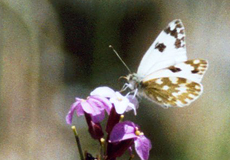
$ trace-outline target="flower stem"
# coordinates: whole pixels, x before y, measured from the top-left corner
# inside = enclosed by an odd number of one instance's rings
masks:
[[[132,154],[129,159],[130,160],[132,160],[134,157],[134,155]]]
[[[78,149],[80,156],[81,160],[84,160],[84,158],[81,146],[79,137],[75,126],[73,126],[71,127],[74,133],[76,141],[78,148]]]
[[[124,118],[124,117],[123,113],[120,117],[120,122],[123,122]]]
[[[105,154],[105,140],[106,139],[102,138],[100,140],[100,149],[101,159],[103,159]]]

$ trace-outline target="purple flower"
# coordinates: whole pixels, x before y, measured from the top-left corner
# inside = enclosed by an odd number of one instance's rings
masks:
[[[108,118],[106,127],[106,131],[108,134],[109,135],[113,128],[117,123],[119,123],[121,116],[119,113],[118,115],[114,107],[113,106],[110,112],[110,114]]]
[[[101,126],[100,123],[96,123],[92,120],[92,116],[88,115],[90,114],[85,113],[86,123],[87,121],[88,126],[88,130],[92,138],[99,140],[104,136],[104,134]]]
[[[134,140],[134,143],[135,149],[141,160],[148,160],[149,154],[149,152],[152,146],[150,140],[145,137],[143,133],[139,130],[139,126],[130,121],[124,121],[126,122],[119,123],[115,125],[110,135],[109,142],[114,143],[120,143],[124,141],[130,140]]]
[[[136,98],[132,96],[124,96],[119,93],[120,92],[115,92],[115,91],[108,87],[99,87],[92,91],[90,95],[95,95],[100,96],[107,97],[109,98],[111,103],[114,104],[115,109],[118,114],[124,114],[124,112],[127,112],[131,110],[134,110],[134,114],[136,115],[136,109],[138,106],[138,102]]]
[[[117,143],[108,143],[107,148],[107,153],[106,160],[116,160],[116,158],[122,156],[126,150],[128,150],[130,147],[131,146],[134,144],[134,140],[132,139],[127,139],[129,140],[125,140]]]
[[[102,86],[104,87],[98,87],[91,92],[90,95],[96,95],[109,98],[114,96],[115,91],[112,89],[106,86]]]
[[[90,115],[92,119],[92,121],[96,123],[101,122],[104,118],[105,115],[104,110],[105,110],[109,113],[112,106],[112,105],[108,99],[104,97],[95,95],[94,95],[87,97],[87,99],[76,98],[76,102],[72,104],[70,109],[66,117],[66,120],[67,124],[71,124],[74,112],[75,110],[78,116],[81,116],[85,114],[83,113],[86,113]]]
[[[117,113],[120,114],[124,114],[124,112],[129,111],[133,109],[134,111],[135,116],[136,114],[136,108],[133,103],[130,102],[128,98],[122,95],[118,92],[117,93],[116,91],[114,96],[110,98],[110,102],[113,103]]]

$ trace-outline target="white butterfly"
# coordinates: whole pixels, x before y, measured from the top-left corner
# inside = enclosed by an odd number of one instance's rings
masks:
[[[203,90],[201,83],[200,83],[204,74],[208,67],[208,64],[206,60],[187,60],[186,52],[185,39],[185,34],[184,27],[181,20],[177,19],[168,24],[168,25],[160,34],[147,51],[143,57],[138,68],[137,73],[129,74],[126,78],[128,82],[124,88],[129,88],[139,96],[143,96],[154,102],[166,107],[183,107],[188,105],[195,100],[200,96]]]

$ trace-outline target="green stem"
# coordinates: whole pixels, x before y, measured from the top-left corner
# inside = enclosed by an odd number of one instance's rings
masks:
[[[130,160],[132,160],[134,157],[134,155],[132,154],[129,159]]]
[[[102,160],[105,154],[105,140],[106,139],[102,138],[100,140],[100,152],[101,158]]]
[[[123,122],[124,118],[124,117],[123,113],[120,117],[120,120],[118,121]]]
[[[73,126],[71,127],[74,133],[76,141],[78,148],[78,149],[80,156],[81,160],[84,160],[84,158],[81,146],[79,137],[75,126]]]

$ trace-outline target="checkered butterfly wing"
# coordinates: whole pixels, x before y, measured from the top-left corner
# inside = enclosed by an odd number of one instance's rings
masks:
[[[188,105],[195,100],[202,94],[203,88],[200,82],[203,76],[207,69],[208,65],[207,61],[203,60],[188,60],[188,61],[163,69],[150,75],[143,79],[141,85],[141,89],[143,90],[142,94],[149,99],[163,106],[168,107],[183,107]]]

